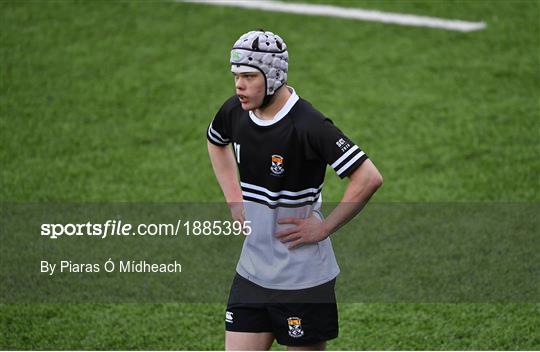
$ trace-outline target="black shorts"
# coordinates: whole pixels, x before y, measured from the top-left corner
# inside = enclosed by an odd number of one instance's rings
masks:
[[[334,290],[335,284],[335,279],[321,285],[311,288],[299,290],[277,290],[264,288],[236,274],[232,284],[227,307],[225,322],[226,331],[247,332],[272,332],[279,344],[290,346],[303,346],[333,339],[338,336],[338,316]]]

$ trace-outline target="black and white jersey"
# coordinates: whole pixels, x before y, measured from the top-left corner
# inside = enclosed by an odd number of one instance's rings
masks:
[[[318,111],[308,102],[298,97],[294,90],[289,87],[293,95],[271,121],[259,119],[252,111],[244,111],[237,97],[233,96],[224,103],[209,126],[207,132],[207,140],[218,146],[225,146],[231,143],[239,170],[241,186],[247,220],[251,221],[252,234],[245,239],[237,270],[240,275],[261,286],[276,289],[299,289],[311,287],[330,281],[338,275],[339,270],[329,238],[316,244],[306,245],[290,250],[273,235],[289,226],[277,224],[277,220],[287,217],[308,218],[314,211],[319,215],[326,166],[330,165],[341,178],[348,176],[367,159],[367,155],[338,129],[332,122]]]

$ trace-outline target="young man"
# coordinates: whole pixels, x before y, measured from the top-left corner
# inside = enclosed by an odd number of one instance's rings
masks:
[[[357,214],[382,184],[382,177],[367,155],[326,118],[306,101],[298,97],[293,88],[287,86],[288,56],[286,43],[276,34],[259,30],[243,34],[233,46],[230,63],[237,93],[224,103],[207,129],[208,149],[215,174],[235,221],[248,221],[252,232],[245,239],[230,293],[225,322],[226,329],[225,346],[227,350],[268,350],[274,341],[294,349],[323,350],[326,342],[338,336],[338,321],[334,290],[335,279],[339,272],[329,236]],[[322,188],[327,164],[331,166],[341,178],[348,177],[349,182],[341,201],[325,220],[320,213]],[[233,143],[232,150],[226,146]]]

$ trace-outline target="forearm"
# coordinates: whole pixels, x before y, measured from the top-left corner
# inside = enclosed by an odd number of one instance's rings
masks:
[[[208,150],[213,169],[217,180],[228,204],[238,203],[242,203],[242,194],[238,179],[236,163],[231,149],[227,147],[219,147],[208,142]]]
[[[324,231],[328,236],[335,232],[348,222],[362,210],[372,196],[382,184],[382,177],[372,162],[368,159],[357,169],[351,174],[349,183],[340,203],[334,209],[323,222]]]

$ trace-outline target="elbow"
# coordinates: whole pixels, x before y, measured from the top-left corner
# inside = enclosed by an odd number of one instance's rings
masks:
[[[354,171],[351,177],[351,190],[354,195],[352,198],[357,199],[363,199],[371,197],[383,184],[383,177],[375,166],[368,160],[361,167]]]
[[[369,185],[373,192],[377,191],[383,184],[383,178],[381,174],[377,171],[378,172],[373,173],[370,178]]]

